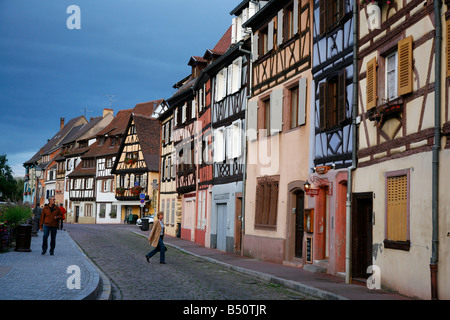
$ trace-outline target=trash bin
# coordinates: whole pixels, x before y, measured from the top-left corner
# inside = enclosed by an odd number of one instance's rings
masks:
[[[142,218],[141,221],[141,230],[146,231],[150,230],[149,229],[149,219],[147,218]]]
[[[31,243],[32,225],[28,224],[21,224],[23,225],[18,225],[16,228],[16,245],[14,251],[25,252],[31,252],[32,250],[30,249]]]

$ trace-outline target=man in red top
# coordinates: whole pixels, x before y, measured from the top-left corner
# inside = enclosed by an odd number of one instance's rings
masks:
[[[55,205],[55,200],[54,196],[49,198],[49,203],[45,205],[43,209],[41,214],[39,226],[41,231],[45,231],[44,232],[42,247],[42,256],[46,253],[48,245],[48,238],[49,234],[51,235],[50,248],[50,255],[53,255],[55,247],[56,241],[56,237],[59,221],[62,217],[61,211],[60,211],[59,207]]]
[[[62,215],[62,219],[60,219],[60,230],[63,230],[63,221],[64,221],[66,217],[65,218],[66,211],[62,204],[60,204],[60,210]]]

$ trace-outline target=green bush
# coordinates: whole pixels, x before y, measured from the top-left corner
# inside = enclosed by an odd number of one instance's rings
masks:
[[[26,206],[16,205],[7,205],[0,208],[0,223],[3,223],[11,228],[13,228],[20,224],[25,223],[29,219],[31,219],[32,215],[32,209]]]

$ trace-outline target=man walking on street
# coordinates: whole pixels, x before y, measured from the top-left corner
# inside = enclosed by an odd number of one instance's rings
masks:
[[[41,231],[45,231],[44,232],[42,247],[42,256],[46,253],[48,246],[48,239],[49,235],[51,236],[50,247],[50,255],[53,255],[56,243],[56,236],[59,223],[59,219],[62,219],[62,214],[58,206],[55,205],[55,198],[50,196],[49,200],[49,204],[45,205],[41,215],[40,220],[39,226]]]

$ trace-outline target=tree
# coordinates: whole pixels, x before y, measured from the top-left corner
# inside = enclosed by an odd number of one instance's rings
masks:
[[[0,191],[2,194],[1,199],[16,199],[16,193],[17,183],[14,178],[12,174],[12,170],[8,164],[7,156],[3,154],[4,155],[0,155]]]

